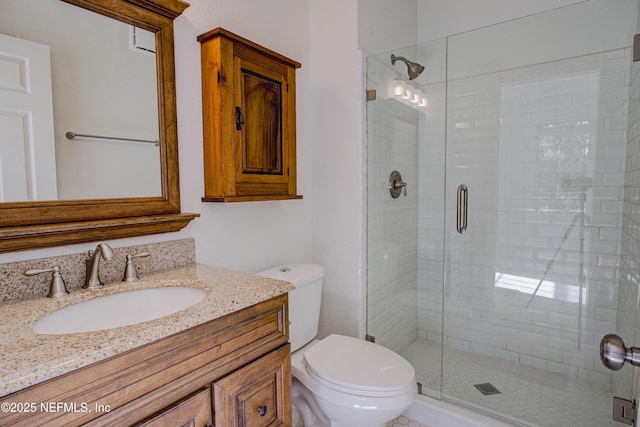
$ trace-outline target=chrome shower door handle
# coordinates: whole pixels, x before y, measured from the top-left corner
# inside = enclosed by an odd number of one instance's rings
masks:
[[[458,185],[457,194],[456,224],[457,232],[461,234],[465,233],[467,229],[468,211],[468,187],[464,184]]]
[[[634,366],[640,366],[640,348],[636,347],[626,347],[624,341],[618,336],[614,334],[607,334],[602,339],[600,345],[600,355],[601,361],[606,368],[613,370],[620,370],[626,362],[627,362]]]

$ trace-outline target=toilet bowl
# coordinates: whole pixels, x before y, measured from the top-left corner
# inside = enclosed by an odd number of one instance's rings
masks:
[[[417,393],[414,369],[405,359],[384,347],[358,339],[341,335],[331,335],[322,340],[314,341],[292,354],[291,367],[295,385],[292,394],[302,393],[299,388],[303,387],[311,392],[311,397],[330,423],[315,423],[319,427],[352,427],[356,426],[369,427],[381,427],[404,412],[416,398]],[[308,404],[309,397],[305,395]],[[307,421],[303,419],[307,427]]]
[[[305,427],[385,427],[387,422],[402,414],[417,397],[417,388],[414,368],[398,354],[380,345],[344,335],[333,334],[321,340],[314,339],[317,333],[319,315],[323,268],[313,264],[289,264],[262,271],[260,275],[289,281],[297,287],[289,293],[289,299],[292,387],[292,403],[299,411]]]

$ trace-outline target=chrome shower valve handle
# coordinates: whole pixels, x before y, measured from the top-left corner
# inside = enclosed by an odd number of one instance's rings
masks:
[[[403,182],[395,182],[394,185],[394,189],[400,189],[404,188],[403,194],[406,198],[407,194],[407,191],[406,186],[407,188],[407,183]]]
[[[400,172],[394,170],[391,174],[389,179],[389,183],[388,188],[390,191],[391,196],[395,199],[399,197],[402,192],[406,198],[407,194],[407,183],[403,181]]]

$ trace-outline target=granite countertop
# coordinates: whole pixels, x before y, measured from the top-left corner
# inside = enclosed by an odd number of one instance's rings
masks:
[[[97,290],[78,290],[63,298],[40,298],[0,304],[0,324],[4,330],[0,333],[0,397],[88,365],[264,301],[292,290],[294,285],[287,282],[200,264],[193,264],[187,266],[148,275],[133,283],[118,282],[110,283]],[[37,335],[32,329],[33,324],[42,317],[65,306],[102,296],[133,290],[170,286],[179,286],[203,289],[208,293],[202,301],[182,311],[154,320],[107,330],[59,335]]]

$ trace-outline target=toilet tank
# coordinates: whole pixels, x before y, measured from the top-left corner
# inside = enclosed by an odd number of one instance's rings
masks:
[[[324,268],[319,265],[308,263],[294,263],[277,266],[255,274],[267,277],[291,282],[296,288],[289,292],[289,318],[290,322],[289,337],[292,352],[314,339],[318,331],[322,289],[322,282],[324,275]]]

